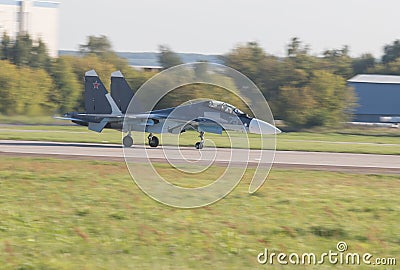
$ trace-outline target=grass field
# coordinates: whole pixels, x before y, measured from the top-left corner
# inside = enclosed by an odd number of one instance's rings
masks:
[[[313,252],[320,254],[331,250],[336,251],[337,242],[346,241],[350,252],[370,253],[377,257],[400,257],[400,180],[398,176],[364,175],[292,170],[272,170],[269,179],[259,192],[252,196],[247,193],[249,181],[252,170],[248,170],[243,180],[233,192],[220,202],[204,208],[185,210],[168,207],[154,201],[142,193],[130,178],[124,163],[84,161],[66,161],[51,159],[15,158],[0,157],[0,269],[239,269],[278,269],[292,267],[276,265],[258,265],[256,256],[266,248],[275,252],[295,253]],[[201,176],[178,174],[166,164],[156,164],[157,170],[178,185],[200,185],[210,176],[221,172],[222,168],[216,166]],[[355,267],[337,265],[335,269],[372,269],[366,266]],[[327,269],[332,266],[327,262],[323,265],[300,268]],[[393,266],[379,269],[397,269]]]
[[[400,155],[400,130],[396,129],[344,129],[336,132],[329,131],[295,132],[285,133],[277,135],[277,150],[290,150],[307,151],[330,152],[359,153],[384,154],[389,154]],[[43,126],[12,125],[8,126],[0,126],[0,139],[35,140],[72,142],[120,143],[121,143],[121,133],[113,130],[104,130],[103,133],[99,133],[88,131],[86,127],[74,126]],[[184,146],[193,146],[198,139],[198,134],[195,132],[187,132],[180,135],[180,144]],[[210,139],[219,147],[230,147],[230,142],[226,135],[206,134],[206,139]],[[173,144],[177,135],[163,135],[162,144]],[[259,149],[260,145],[257,135],[249,135],[252,148]],[[144,137],[136,134],[135,138],[140,140]],[[243,136],[241,133],[236,136]],[[236,148],[242,145],[235,145]]]

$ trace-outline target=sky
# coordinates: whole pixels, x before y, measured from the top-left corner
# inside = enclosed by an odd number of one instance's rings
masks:
[[[355,57],[365,53],[371,53],[376,57],[381,57],[383,53],[383,46],[400,38],[400,28],[398,24],[400,1],[396,0],[195,0],[115,0],[111,1],[79,0],[60,0],[60,49],[77,50],[80,44],[85,44],[88,35],[106,35],[111,41],[115,51],[136,52],[158,51],[159,44],[169,45],[176,52],[215,54],[224,54],[241,44],[252,41],[258,42],[267,53],[279,56],[286,55],[286,47],[292,37],[297,37],[311,47],[311,53],[317,55],[328,49],[339,49],[346,45],[350,46],[350,55]]]

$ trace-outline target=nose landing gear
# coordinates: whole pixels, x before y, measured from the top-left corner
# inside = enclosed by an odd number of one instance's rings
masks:
[[[150,133],[148,137],[148,142],[150,147],[157,147],[159,144],[159,139],[151,133]]]
[[[196,142],[195,147],[197,149],[203,149],[204,145],[204,133],[205,132],[201,131],[200,132],[199,138],[202,140],[200,142]]]

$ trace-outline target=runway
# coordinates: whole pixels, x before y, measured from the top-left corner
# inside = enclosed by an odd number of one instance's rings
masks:
[[[306,152],[293,151],[276,151],[273,168],[288,168],[322,170],[363,173],[381,173],[400,174],[400,156],[394,155],[357,154],[345,153]],[[0,140],[0,155],[14,156],[49,157],[64,159],[93,160],[120,161],[124,161],[123,153],[123,149],[120,145],[112,144],[78,143],[31,141]],[[233,149],[219,148],[215,150],[214,148],[205,148],[200,151],[190,147],[182,147],[177,151],[178,148],[173,146],[162,146],[157,148],[153,148],[140,146],[135,146],[127,152],[130,161],[145,162],[148,156],[150,160],[157,162],[167,162],[171,161],[178,162],[183,158],[189,161],[201,161],[224,165],[230,163],[236,166],[240,166],[244,164],[248,164],[248,166],[257,166],[260,161],[261,150],[255,150]],[[270,150],[266,155],[271,155]],[[165,155],[168,154],[168,161]]]

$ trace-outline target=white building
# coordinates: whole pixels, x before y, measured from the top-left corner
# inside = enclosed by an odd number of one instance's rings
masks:
[[[27,0],[0,0],[0,39],[5,31],[13,40],[19,33],[28,33],[33,40],[41,39],[47,46],[49,53],[52,57],[58,57],[58,37],[59,15],[59,2],[51,1]]]

